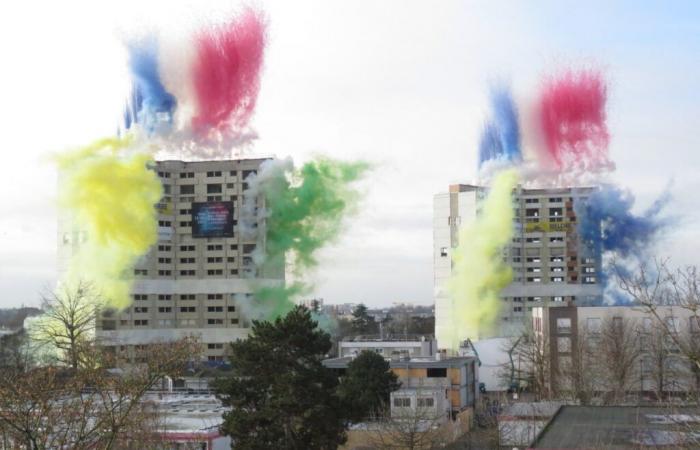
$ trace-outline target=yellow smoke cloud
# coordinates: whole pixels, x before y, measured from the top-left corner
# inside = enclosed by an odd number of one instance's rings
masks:
[[[162,196],[162,187],[156,173],[148,166],[154,163],[150,155],[132,148],[132,138],[107,138],[83,148],[56,158],[59,170],[59,202],[79,236],[83,236],[71,258],[67,273],[62,282],[75,285],[79,281],[89,282],[99,293],[105,305],[120,309],[129,306],[134,264],[157,240],[157,214],[155,206]]]
[[[502,250],[512,240],[514,214],[512,200],[512,191],[516,187],[518,179],[517,171],[511,169],[500,173],[494,179],[487,197],[481,205],[481,212],[473,223],[465,225],[459,232],[459,244],[453,253],[452,264],[452,276],[449,284],[451,325],[442,331],[443,336],[437,336],[441,346],[457,351],[461,339],[482,337],[490,331],[497,320],[501,306],[500,291],[512,281],[512,272],[510,266],[504,263],[502,257]]]

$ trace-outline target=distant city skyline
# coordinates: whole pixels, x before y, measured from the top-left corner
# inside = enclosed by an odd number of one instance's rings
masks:
[[[700,64],[700,5],[692,1],[672,3],[543,1],[539,2],[466,2],[454,0],[434,4],[416,1],[358,2],[258,2],[269,19],[269,40],[258,107],[252,122],[260,137],[250,151],[303,161],[313,154],[372,161],[374,169],[362,186],[365,196],[358,213],[347,221],[343,238],[322,253],[315,295],[329,304],[363,302],[370,308],[387,306],[399,300],[429,306],[433,297],[432,236],[432,198],[450,184],[475,180],[478,138],[488,109],[488,83],[494,80],[510,81],[517,101],[525,102],[534,96],[541,76],[568,65],[601,67],[609,81],[608,121],[611,134],[610,154],[618,169],[611,179],[635,193],[641,211],[673,180],[670,213],[680,221],[659,244],[658,253],[679,264],[697,263],[694,257],[700,250],[698,191],[700,96],[696,78]],[[0,118],[5,125],[2,143],[6,170],[0,180],[0,293],[0,307],[38,306],[42,289],[51,288],[56,278],[56,178],[50,154],[114,133],[127,91],[125,57],[118,35],[160,24],[176,27],[192,12],[217,11],[220,2],[154,2],[147,5],[135,2],[24,2],[0,19],[0,46],[9,68],[0,74]]]

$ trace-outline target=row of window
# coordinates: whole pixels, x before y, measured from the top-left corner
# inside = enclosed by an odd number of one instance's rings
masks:
[[[181,264],[192,264],[196,263],[196,259],[193,257],[186,257],[178,259]],[[207,263],[224,263],[224,258],[222,257],[207,257]],[[159,257],[157,261],[161,264],[168,264],[172,263],[172,258],[168,257]],[[231,263],[235,263],[235,257],[227,257],[225,262]]]
[[[197,319],[183,319],[178,321],[180,326],[197,326]],[[149,319],[135,319],[132,324],[137,327],[149,326]],[[209,318],[206,323],[209,325],[224,325],[224,319],[220,318]],[[162,319],[157,322],[158,326],[163,327],[172,326],[173,323],[172,319]],[[114,328],[113,323],[109,323],[103,322],[103,330],[113,330]],[[239,325],[239,319],[235,318],[233,319],[228,319],[228,323],[232,325]],[[120,320],[120,326],[124,327],[129,326],[129,320]]]
[[[206,295],[207,300],[223,300],[225,294],[217,293],[210,293]],[[196,300],[196,294],[179,294],[179,300]],[[133,294],[133,299],[136,301],[144,301],[148,300],[148,294]],[[158,294],[157,296],[158,300],[165,301],[172,300],[173,296],[172,294]],[[244,295],[249,298],[253,295],[250,294],[230,294],[231,298],[235,298],[235,297],[240,295]]]
[[[210,178],[217,177],[221,177],[224,173],[221,171],[206,171],[206,177]],[[194,178],[195,176],[195,172],[179,172],[179,178],[183,179]],[[172,173],[163,171],[158,171],[158,176],[162,178],[170,178]],[[244,179],[251,175],[257,172],[254,170],[243,170],[242,175]],[[238,170],[232,170],[228,172],[230,176],[234,177],[238,175]]]
[[[196,312],[196,307],[192,306],[181,306],[178,310],[182,313],[192,313]],[[224,312],[224,306],[207,306],[207,312]],[[171,306],[166,306],[162,307],[157,307],[159,313],[171,313],[173,309]],[[134,307],[134,313],[149,313],[149,308],[147,307]],[[227,309],[228,312],[235,312],[237,307],[233,306],[228,306]],[[124,311],[128,313],[128,309]]]
[[[209,269],[205,272],[207,276],[224,276],[224,269]],[[179,271],[179,276],[197,276],[197,271],[193,269],[184,269]],[[170,270],[164,269],[157,271],[158,276],[172,276],[174,271]],[[134,275],[139,276],[148,276],[148,270],[144,269],[134,269]],[[229,269],[228,274],[233,275],[239,275],[239,269]]]
[[[512,297],[512,301],[515,302],[523,302],[525,298],[528,302],[542,302],[545,297],[539,296],[530,296],[528,297]],[[554,302],[562,302],[564,301],[564,297],[562,296],[554,296],[550,298]],[[572,300],[575,300],[575,297],[571,296]],[[507,297],[506,300],[508,299]]]
[[[398,396],[393,398],[393,406],[399,408],[411,408],[412,404],[412,397],[400,397]],[[434,398],[430,397],[417,397],[417,407],[420,408],[424,407],[427,408],[431,408],[435,406]]]
[[[564,201],[563,197],[551,197],[547,200],[551,203],[560,203]],[[525,201],[526,204],[532,204],[539,203],[541,199],[537,198],[526,198]],[[573,197],[569,197],[567,201],[573,201]],[[581,201],[585,200],[585,197],[581,197]]]

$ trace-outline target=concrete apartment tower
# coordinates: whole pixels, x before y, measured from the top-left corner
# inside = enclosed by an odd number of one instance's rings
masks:
[[[511,243],[504,251],[504,260],[513,268],[513,281],[500,293],[503,301],[499,322],[496,326],[495,336],[507,337],[517,334],[531,317],[532,307],[548,305],[584,304],[598,301],[603,293],[599,282],[600,256],[583,245],[576,231],[575,205],[585,200],[596,188],[580,187],[533,189],[518,187],[513,191],[513,206],[515,214],[514,235]],[[436,325],[436,337],[441,347],[440,338],[449,324],[451,311],[450,304],[449,281],[452,274],[452,252],[458,245],[459,230],[477,219],[481,200],[488,194],[488,187],[458,184],[449,186],[449,192],[434,195],[434,290]]]
[[[103,311],[97,322],[97,336],[106,345],[115,347],[117,351],[128,351],[133,346],[195,335],[201,339],[206,360],[222,362],[227,343],[247,336],[249,323],[241,313],[240,301],[252,300],[253,283],[275,285],[284,284],[284,267],[266,268],[263,274],[252,264],[252,255],[258,245],[264,245],[264,223],[259,223],[257,236],[242,236],[238,229],[247,177],[256,172],[265,159],[235,159],[227,160],[187,162],[183,161],[158,161],[155,168],[163,185],[164,196],[158,206],[158,241],[134,268],[134,282],[131,306],[123,311]],[[64,226],[59,219],[59,264],[65,266],[70,256],[79,246],[79,232]],[[260,197],[258,207],[264,206]]]

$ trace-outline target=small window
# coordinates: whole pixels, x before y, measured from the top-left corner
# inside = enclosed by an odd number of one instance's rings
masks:
[[[207,294],[207,299],[210,300],[223,300],[223,294]]]
[[[665,317],[665,322],[668,332],[676,334],[680,331],[680,322],[678,317]]]
[[[403,408],[410,408],[411,406],[411,398],[409,397],[394,397],[393,403],[394,407]]]
[[[168,313],[172,312],[172,307],[159,307],[158,310],[159,313]]]
[[[562,277],[551,277],[551,281],[555,283],[560,283],[564,281],[564,278]]]
[[[208,318],[207,321],[208,325],[223,325],[223,319],[218,319]]]
[[[234,312],[236,311],[236,307],[234,306],[228,306],[227,311],[230,312]]]
[[[428,368],[427,371],[427,377],[430,378],[446,378],[447,376],[447,369],[445,368]]]
[[[690,323],[690,327],[691,333],[700,333],[700,317],[696,316],[694,316],[689,318]]]
[[[601,332],[602,324],[602,320],[599,318],[587,318],[587,324],[586,322],[587,330],[590,333],[597,334]]]
[[[207,194],[218,194],[222,193],[222,185],[220,184],[207,184]]]
[[[148,324],[148,320],[134,320],[134,325],[137,326],[147,326]]]
[[[181,313],[192,313],[196,312],[196,307],[192,306],[181,306],[179,309]]]
[[[417,405],[420,409],[422,407],[425,408],[430,408],[434,407],[434,398],[428,397],[421,397],[417,399]]]
[[[194,190],[195,186],[193,185],[181,185],[180,188],[180,194],[183,195],[193,194],[195,193]]]
[[[223,343],[210,343],[207,345],[208,349],[223,349],[224,345]]]
[[[223,307],[221,306],[209,306],[207,309],[208,312],[223,312]]]
[[[447,247],[441,247],[440,252],[440,256],[443,257],[447,257],[448,255],[448,251]]]
[[[557,331],[558,333],[562,333],[566,334],[571,333],[571,319],[569,318],[558,318],[556,319]]]
[[[158,300],[161,301],[165,301],[173,299],[171,294],[159,294],[158,296]]]
[[[571,351],[571,339],[568,337],[558,337],[557,340],[557,348],[558,352],[563,353],[570,353]]]

